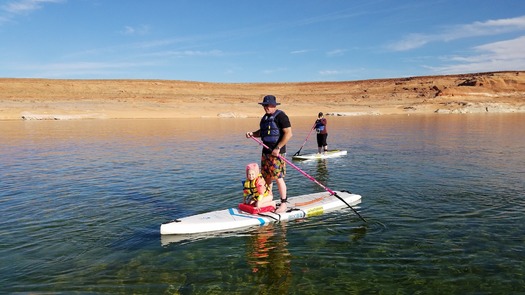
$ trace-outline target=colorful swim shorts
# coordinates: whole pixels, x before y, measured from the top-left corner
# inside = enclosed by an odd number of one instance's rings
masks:
[[[267,176],[270,175],[270,179],[274,180],[280,178],[284,178],[286,174],[286,162],[280,158],[274,156],[270,154],[262,154],[261,161],[261,173],[264,178],[267,179]]]

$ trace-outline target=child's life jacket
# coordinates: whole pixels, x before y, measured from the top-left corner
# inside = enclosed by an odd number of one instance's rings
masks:
[[[246,171],[247,175],[250,170],[254,170],[257,176],[257,177],[252,180],[246,179],[243,184],[243,188],[244,204],[252,201],[259,201],[266,196],[270,195],[270,190],[264,179],[260,173],[258,164],[254,163],[246,165]]]

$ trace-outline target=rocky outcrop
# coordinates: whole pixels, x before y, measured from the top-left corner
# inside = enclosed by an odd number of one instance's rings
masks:
[[[246,118],[247,116],[243,114],[239,114],[234,112],[223,112],[225,113],[221,113],[217,114],[217,117],[220,118]]]
[[[449,104],[444,108],[435,109],[435,113],[446,114],[453,114],[484,113],[520,113],[525,112],[525,105],[511,105],[503,103],[467,103],[463,103]]]
[[[371,111],[369,112],[332,112],[326,113],[326,116],[356,116],[373,115],[379,115],[382,113],[378,112]]]

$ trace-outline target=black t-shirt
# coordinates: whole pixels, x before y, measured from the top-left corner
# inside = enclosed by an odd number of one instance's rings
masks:
[[[273,149],[278,145],[276,144],[280,142],[284,134],[282,130],[282,129],[291,127],[291,122],[290,124],[289,117],[282,111],[281,111],[275,116],[274,121],[279,129],[280,134],[279,138],[278,142],[275,144],[267,144],[267,145],[270,149],[263,148],[262,153],[267,154],[271,154]],[[280,152],[282,154],[286,153],[286,145],[285,145],[281,147]]]

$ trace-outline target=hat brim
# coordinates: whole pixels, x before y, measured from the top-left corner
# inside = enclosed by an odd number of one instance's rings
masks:
[[[257,103],[264,106],[269,105],[280,105],[280,103],[278,103],[272,104],[274,103],[260,102],[262,103]]]

